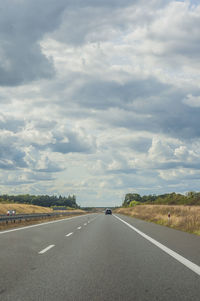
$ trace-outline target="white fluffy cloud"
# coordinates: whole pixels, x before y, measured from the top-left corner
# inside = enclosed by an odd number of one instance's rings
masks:
[[[1,2],[0,38],[0,149],[1,191],[7,193],[68,194],[73,193],[77,195],[79,203],[83,205],[112,205],[120,204],[125,193],[133,191],[143,194],[175,191],[198,190],[199,184],[200,158],[199,154],[200,134],[199,117],[200,109],[199,64],[200,46],[199,33],[200,7],[197,1],[154,0],[148,1],[111,0],[107,1],[70,1],[36,0],[20,1],[16,0],[9,4]]]

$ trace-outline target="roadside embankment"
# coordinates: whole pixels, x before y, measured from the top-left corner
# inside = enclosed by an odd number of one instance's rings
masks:
[[[175,206],[169,205],[139,205],[134,207],[126,208],[119,208],[114,211],[117,213],[124,214],[130,216],[152,222],[162,225],[170,227],[187,232],[196,234],[200,235],[200,206],[189,206],[173,205]],[[170,218],[168,218],[168,214],[170,211]]]
[[[45,214],[48,216],[41,218],[43,217],[36,217],[32,219],[26,218],[27,219],[17,220],[12,220],[8,222],[0,222],[0,230],[3,230],[11,228],[18,227],[35,224],[37,223],[41,223],[53,220],[55,220],[63,218],[67,218],[79,215],[80,214],[81,215],[86,213],[84,210],[78,209],[65,210],[61,211],[57,211],[55,212],[59,215],[55,216],[50,216],[47,214],[53,214],[54,212],[51,208],[32,205],[23,204],[11,203],[10,204],[6,203],[0,203],[0,215],[6,215],[8,210],[15,210],[17,215],[30,214]],[[71,213],[70,214],[66,216],[67,213]]]
[[[46,213],[53,212],[53,210],[51,208],[38,206],[25,204],[11,203],[0,203],[0,214],[7,214],[7,211],[10,210],[15,210],[16,212],[16,214],[23,214],[40,213]]]

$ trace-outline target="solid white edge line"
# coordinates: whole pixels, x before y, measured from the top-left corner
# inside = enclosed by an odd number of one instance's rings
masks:
[[[84,214],[86,215],[81,215],[73,217],[67,218],[62,219],[48,222],[37,224],[32,225],[23,227],[18,227],[20,228],[13,229],[2,231],[0,231],[0,235],[3,234],[11,232],[13,232],[26,229],[37,227],[53,223],[61,222],[62,221],[66,221],[77,218],[87,216],[91,214]]]
[[[71,236],[73,233],[73,232],[69,233],[65,236],[67,237]]]
[[[37,253],[39,254],[43,254],[52,248],[56,246],[54,245],[49,245],[49,246]]]
[[[172,257],[194,272],[198,275],[200,276],[200,267],[184,257],[180,255],[174,251],[162,244],[157,241],[144,233],[133,226],[122,219],[115,215],[113,215],[114,217],[118,219],[129,227],[136,232],[156,246]]]

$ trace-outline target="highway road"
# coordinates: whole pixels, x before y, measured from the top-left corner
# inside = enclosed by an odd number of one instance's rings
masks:
[[[123,300],[154,301],[158,300],[167,301],[181,301],[188,300],[195,301],[200,300],[200,238],[197,236],[121,215],[91,214],[53,222],[0,232],[0,301],[7,301],[13,300],[17,301],[46,300],[50,301],[69,300],[102,300]]]

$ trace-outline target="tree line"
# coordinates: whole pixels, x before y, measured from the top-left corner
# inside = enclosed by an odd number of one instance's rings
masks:
[[[77,204],[76,201],[76,196],[74,195],[70,195],[67,197],[63,197],[60,195],[59,197],[54,195],[53,196],[45,195],[31,195],[27,194],[21,195],[12,195],[2,194],[4,195],[0,195],[0,202],[18,203],[35,205],[39,206],[48,207],[57,206],[61,206],[75,208],[75,209],[80,208]]]
[[[136,205],[144,203],[149,204],[156,204],[177,205],[200,205],[200,192],[198,192],[190,191],[184,195],[179,193],[175,193],[175,192],[158,195],[153,194],[141,196],[140,194],[134,193],[130,193],[126,194],[122,205],[124,207],[132,207]]]

